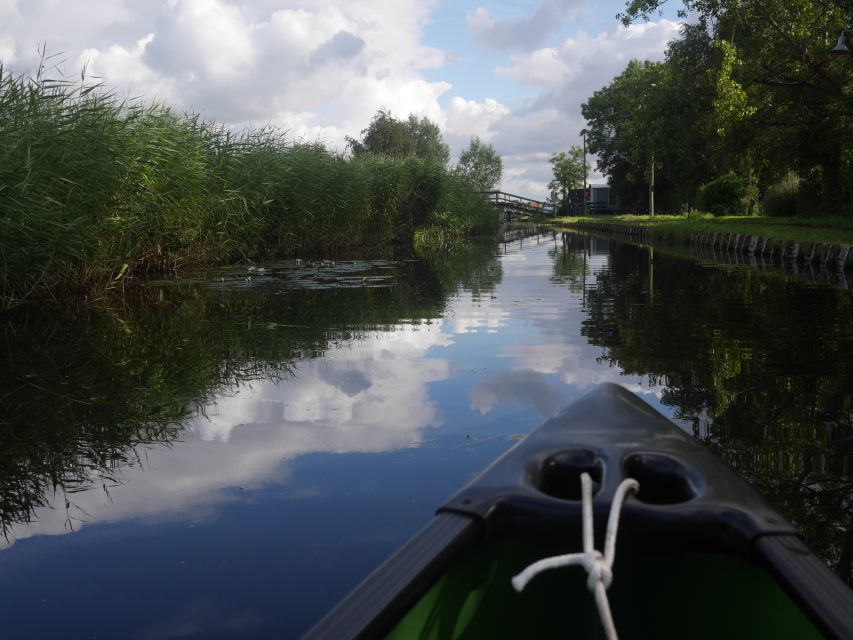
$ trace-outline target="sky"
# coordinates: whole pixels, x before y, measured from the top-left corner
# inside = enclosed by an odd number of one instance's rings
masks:
[[[42,46],[51,56],[54,76],[98,78],[124,96],[158,101],[238,128],[274,124],[296,139],[322,142],[330,148],[344,151],[346,135],[357,136],[381,107],[404,119],[410,112],[438,122],[455,160],[474,135],[493,145],[504,161],[503,191],[544,199],[551,174],[548,157],[581,142],[581,104],[620,73],[631,59],[659,60],[680,29],[674,10],[626,29],[615,16],[625,7],[621,0],[501,0],[474,2],[427,0],[87,0],[84,6],[62,0],[0,0],[0,58],[6,70],[31,74],[37,67]],[[604,182],[606,178],[594,171],[590,182]]]

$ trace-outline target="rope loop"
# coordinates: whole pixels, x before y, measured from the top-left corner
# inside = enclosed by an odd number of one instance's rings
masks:
[[[633,479],[626,479],[621,482],[614,495],[609,514],[605,536],[604,554],[594,548],[593,534],[592,483],[591,477],[586,473],[581,473],[582,501],[582,522],[583,552],[545,558],[533,563],[511,579],[512,584],[516,591],[521,592],[529,581],[543,571],[570,565],[581,565],[587,573],[587,588],[594,596],[606,638],[610,640],[618,640],[606,592],[613,580],[612,567],[615,556],[615,544],[621,507],[628,493],[639,491],[639,483]]]

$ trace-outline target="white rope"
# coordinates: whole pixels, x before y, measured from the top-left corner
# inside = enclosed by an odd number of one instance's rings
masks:
[[[594,596],[607,640],[618,640],[606,593],[612,581],[612,567],[615,556],[615,544],[621,508],[627,493],[639,491],[639,483],[633,479],[624,479],[617,488],[610,509],[605,537],[604,554],[595,550],[593,537],[592,480],[588,473],[581,473],[582,495],[582,518],[583,552],[550,557],[535,562],[512,578],[512,584],[517,592],[521,592],[530,580],[543,571],[573,565],[581,565],[588,573],[587,588]]]

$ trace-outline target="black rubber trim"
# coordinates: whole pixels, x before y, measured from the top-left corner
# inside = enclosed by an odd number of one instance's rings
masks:
[[[445,513],[435,516],[431,522],[370,575],[302,638],[306,640],[339,640],[377,638],[386,634],[447,569],[461,553],[475,545],[483,535],[483,528],[480,522],[467,516]]]
[[[788,594],[809,617],[814,624],[829,638],[848,640],[853,637],[853,591],[820,560],[796,535],[771,535],[762,537],[755,541],[754,548],[767,569]]]

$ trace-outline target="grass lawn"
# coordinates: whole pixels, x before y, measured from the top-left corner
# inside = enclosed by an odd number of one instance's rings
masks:
[[[853,219],[843,218],[776,218],[739,216],[715,217],[708,215],[691,214],[689,218],[685,215],[660,215],[653,217],[648,216],[624,215],[576,217],[561,217],[554,220],[555,225],[570,227],[583,222],[617,224],[632,226],[649,226],[658,234],[674,236],[687,236],[696,231],[706,230],[772,237],[781,240],[795,241],[803,243],[809,242],[853,244]]]

